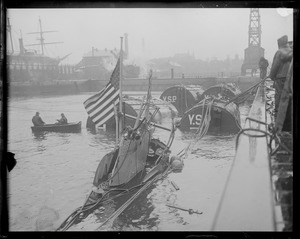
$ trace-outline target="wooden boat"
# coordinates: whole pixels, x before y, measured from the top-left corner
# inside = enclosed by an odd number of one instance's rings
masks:
[[[81,121],[77,122],[71,122],[67,124],[47,124],[40,126],[31,126],[32,131],[33,133],[37,133],[47,131],[55,132],[72,133],[76,133],[81,131]]]
[[[92,230],[100,230],[106,223],[111,223],[144,191],[148,188],[156,181],[163,177],[168,173],[172,171],[172,162],[170,159],[170,147],[173,141],[176,129],[174,122],[171,129],[164,128],[171,132],[167,143],[165,144],[159,140],[153,138],[153,130],[159,126],[153,123],[153,119],[158,111],[157,109],[150,115],[150,77],[149,80],[149,88],[146,100],[141,104],[138,116],[133,127],[127,125],[122,131],[116,145],[115,149],[104,156],[100,162],[94,176],[93,185],[92,189],[83,205],[75,210],[69,217],[64,220],[57,230],[59,231],[74,230],[82,230],[86,225],[84,219],[93,213],[97,216],[97,227]],[[123,119],[122,114],[121,117],[116,117],[118,123],[118,118]],[[176,157],[171,158],[178,160]]]

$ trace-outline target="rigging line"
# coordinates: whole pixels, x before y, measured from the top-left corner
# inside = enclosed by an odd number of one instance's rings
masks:
[[[160,175],[157,175],[154,179],[148,182],[140,189],[125,203],[116,211],[101,224],[96,230],[98,230],[104,225],[108,222],[111,221],[111,223],[126,209],[136,198],[138,196],[153,183],[157,180],[158,180]]]
[[[188,151],[193,148],[196,143],[202,138],[205,136],[208,130],[211,118],[211,110],[214,100],[214,98],[209,102],[206,104],[205,103],[208,98],[209,100],[209,97],[205,97],[204,101],[203,99],[202,116],[201,121],[198,129],[196,135],[197,133],[197,135],[194,140],[189,143],[188,146],[177,154],[180,157],[187,157]],[[205,111],[204,109],[205,107]]]
[[[160,160],[164,157],[165,157],[173,142],[175,134],[176,128],[174,126],[174,121],[172,125],[173,126],[172,129],[172,131],[170,135],[167,143],[166,146],[161,154],[156,161],[155,164],[158,164]]]
[[[62,229],[59,230],[61,231],[65,231],[73,225],[73,223],[75,220],[79,215],[80,214],[91,209],[96,206],[96,205],[102,201],[102,199],[110,192],[106,192],[101,199],[97,201],[93,204],[90,206],[86,208],[84,208],[85,204],[89,197],[88,196],[83,206],[81,206],[76,209],[65,219],[61,225],[64,225],[62,224],[66,223]],[[89,195],[91,195],[92,192],[91,191]],[[56,231],[58,231],[57,229]]]
[[[84,205],[79,207],[72,212],[63,222],[62,224],[67,223],[66,225],[61,229],[58,231],[66,231],[69,227],[73,225],[74,220],[78,217],[79,213],[82,213],[92,209],[100,203],[105,201],[114,199],[123,195],[124,194],[129,192],[135,189],[136,188],[141,187],[145,184],[139,184],[134,186],[129,189],[110,189],[110,191],[106,192],[103,196],[94,203],[88,207],[84,208],[83,209]],[[122,191],[122,192],[109,198],[109,193],[112,191]],[[71,221],[68,222],[68,224],[67,222],[69,219]],[[74,218],[70,219],[72,216]],[[108,198],[105,198],[106,197]]]
[[[73,225],[74,220],[78,217],[78,215],[92,209],[100,203],[109,200],[122,196],[123,194],[133,190],[135,188],[143,186],[143,184],[139,184],[129,189],[112,189],[104,194],[101,198],[96,201],[96,202],[89,206],[84,208],[85,205],[81,206],[76,209],[66,218],[62,224],[67,223],[60,231],[66,231],[69,227]],[[121,190],[122,192],[116,195],[109,198],[109,193],[112,191],[118,191],[116,190]],[[73,217],[71,220],[69,219],[72,217]],[[107,198],[107,199],[105,198],[106,196]],[[68,221],[69,220],[71,221]]]
[[[225,106],[232,102],[234,102],[238,100],[239,99],[237,98],[244,97],[248,94],[251,94],[254,90],[255,89],[260,85],[266,81],[267,78],[268,80],[269,76],[266,76],[266,77],[251,87],[245,91],[237,95],[230,100],[225,104]]]

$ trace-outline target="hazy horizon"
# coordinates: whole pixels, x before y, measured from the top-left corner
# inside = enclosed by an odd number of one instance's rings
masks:
[[[14,52],[19,52],[19,45],[18,38],[23,37],[24,45],[38,43],[37,39],[39,35],[26,33],[39,31],[38,19],[41,18],[43,31],[58,31],[44,34],[45,42],[65,42],[61,44],[47,45],[46,54],[53,57],[62,57],[68,54],[73,53],[62,63],[75,64],[79,62],[84,54],[90,51],[94,47],[101,50],[108,49],[120,48],[120,37],[128,33],[129,57],[134,63],[140,59],[148,59],[164,57],[171,57],[176,54],[187,53],[194,55],[196,59],[206,60],[214,58],[220,59],[233,58],[237,55],[244,59],[244,49],[248,47],[248,34],[250,19],[250,8],[101,8],[75,9],[61,8],[48,9],[8,9],[7,13],[12,29]],[[262,36],[261,34],[261,45],[265,50],[265,56],[270,62],[277,49],[277,39],[283,35],[288,35],[289,40],[293,40],[293,18],[292,9],[259,8]],[[10,39],[7,39],[7,49],[11,49]]]

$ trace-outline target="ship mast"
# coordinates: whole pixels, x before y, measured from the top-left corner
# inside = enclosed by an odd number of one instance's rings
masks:
[[[40,36],[40,38],[38,40],[41,42],[37,44],[33,44],[27,45],[25,46],[29,46],[40,45],[41,47],[42,55],[44,55],[44,46],[47,44],[53,44],[64,43],[62,42],[53,42],[45,43],[44,40],[45,40],[43,36],[44,33],[56,32],[58,31],[43,31],[42,28],[41,18],[39,16],[39,25],[40,31],[36,32],[31,32],[27,34],[39,34]]]
[[[14,52],[13,43],[12,39],[11,28],[9,17],[7,20],[7,30],[9,33],[11,45],[12,51],[13,54]]]
[[[119,99],[120,97],[119,106],[119,110],[122,114],[123,112],[123,98],[122,89],[123,73],[123,37],[119,37],[121,38],[121,42],[120,57],[120,71],[119,88]],[[119,121],[119,130],[118,134],[120,135],[123,129],[124,125],[123,125],[124,123],[121,118]]]

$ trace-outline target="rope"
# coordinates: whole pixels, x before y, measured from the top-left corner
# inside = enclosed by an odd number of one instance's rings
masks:
[[[136,194],[112,215],[102,224],[99,228],[109,221],[109,220],[113,219],[113,220],[120,215],[137,196],[145,189],[156,180],[163,177],[165,175],[170,171],[170,165],[163,174],[161,174],[157,175],[154,179],[150,181],[145,184],[143,183],[135,186],[129,189],[111,189],[108,191],[99,199],[94,203],[90,205],[86,206],[86,203],[89,197],[92,192],[90,193],[85,202],[84,205],[78,208],[66,219],[64,221],[61,225],[62,225],[67,222],[67,224],[59,231],[66,231],[74,222],[78,216],[82,213],[92,209],[98,205],[99,203],[119,197],[126,193],[130,192],[136,188],[143,186]],[[175,128],[174,123],[172,120],[172,130],[169,139],[163,152],[159,157],[156,163],[158,163],[161,158],[166,154],[170,147],[174,139],[176,127]],[[114,191],[120,191],[122,192],[114,196],[110,196],[110,193]],[[127,155],[129,147],[129,146],[128,146],[126,154]],[[136,131],[140,125],[135,129]],[[146,119],[144,118],[142,122]],[[109,181],[110,179],[106,180]],[[70,220],[69,222],[67,221]]]
[[[225,106],[226,106],[231,103],[234,102],[237,104],[240,104],[249,98],[253,93],[254,91],[255,93],[256,89],[259,85],[264,83],[269,76],[266,76],[266,77],[248,89],[240,94],[234,97],[225,104]]]
[[[151,184],[156,180],[157,176],[153,179],[154,180],[148,182],[140,189],[139,189],[137,193],[136,193],[125,203],[109,217],[95,230],[98,230],[108,222],[111,221],[113,222],[130,204],[134,201],[137,196],[142,192]]]
[[[189,150],[193,148],[196,143],[205,136],[207,132],[210,124],[211,116],[211,109],[213,105],[213,103],[215,99],[214,97],[212,98],[205,96],[205,98],[202,102],[202,110],[201,121],[198,128],[196,132],[196,136],[194,140],[195,141],[191,141],[186,148],[182,150],[177,154],[179,157],[183,157],[183,155],[186,159]],[[210,100],[208,103],[207,100]]]
[[[151,180],[144,184],[142,188],[141,188],[125,203],[109,217],[95,230],[98,230],[103,226],[110,221],[111,223],[128,207],[139,195],[156,181],[162,178],[167,175],[171,171],[169,166],[165,171],[165,172],[156,176]]]
[[[273,123],[269,124],[247,117],[248,120],[254,121],[260,124],[262,124],[267,125],[269,132],[263,130],[250,128],[246,128],[241,130],[238,134],[236,140],[235,148],[237,149],[239,141],[239,137],[243,134],[249,137],[255,138],[256,137],[270,137],[270,139],[268,145],[270,155],[274,155],[278,150],[280,146],[285,149],[288,153],[292,154],[292,150],[291,150],[286,146],[282,143]],[[277,144],[275,148],[276,149],[272,149],[272,143],[273,141]],[[258,132],[261,134],[250,134],[245,132]]]

